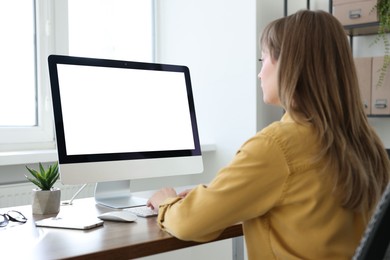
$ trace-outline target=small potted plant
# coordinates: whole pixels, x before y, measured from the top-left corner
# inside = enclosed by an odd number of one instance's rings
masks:
[[[33,214],[54,214],[58,213],[60,208],[61,194],[61,189],[53,187],[55,183],[59,177],[58,162],[54,163],[56,164],[51,165],[46,169],[39,162],[39,171],[30,168],[26,166],[27,169],[31,175],[31,176],[24,175],[28,180],[37,186],[33,191],[32,208]]]

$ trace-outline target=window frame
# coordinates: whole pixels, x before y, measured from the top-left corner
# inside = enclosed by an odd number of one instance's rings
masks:
[[[35,39],[36,51],[36,88],[37,110],[37,125],[29,127],[0,127],[0,165],[12,165],[42,162],[52,162],[57,160],[57,156],[51,96],[49,76],[47,62],[47,57],[51,54],[68,54],[68,7],[68,1],[36,0],[32,0],[34,4]],[[156,4],[155,0],[151,0],[152,4],[151,17],[152,15],[152,59],[155,60],[156,38],[155,13]]]
[[[31,0],[33,1],[35,33],[34,41],[35,47],[35,72],[36,78],[35,82],[37,106],[37,125],[33,126],[1,127],[0,130],[0,152],[37,149],[46,149],[50,148],[54,149],[54,139],[53,122],[51,116],[51,107],[48,80],[48,75],[45,57],[51,52],[53,51],[53,41],[49,39],[51,34],[49,26],[52,19],[51,14],[48,9],[51,8],[50,1],[46,0]]]

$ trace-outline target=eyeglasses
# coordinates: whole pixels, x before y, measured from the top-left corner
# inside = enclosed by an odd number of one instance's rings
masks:
[[[25,223],[27,222],[27,218],[21,213],[17,211],[13,210],[12,210],[10,211],[9,211],[5,214],[0,214],[0,227],[4,227],[8,225],[9,221],[21,223]]]

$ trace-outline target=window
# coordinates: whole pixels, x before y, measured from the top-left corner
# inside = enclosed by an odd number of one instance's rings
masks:
[[[52,160],[56,158],[55,152],[45,152],[41,150],[55,150],[55,141],[49,80],[47,68],[47,57],[51,54],[60,54],[78,56],[141,61],[149,62],[154,60],[154,16],[154,0],[63,0],[59,1],[47,0],[7,0],[0,3],[0,32],[2,36],[0,43],[0,67],[1,71],[0,84],[0,165],[27,163]]]
[[[69,54],[76,56],[98,57],[127,60],[140,61],[153,61],[153,14],[152,1],[142,0],[69,0],[68,8]]]
[[[9,0],[1,2],[0,15],[0,31],[3,37],[0,43],[0,51],[2,59],[0,59],[0,67],[2,76],[0,82],[0,151],[30,149],[40,143],[41,148],[53,147],[53,129],[51,120],[50,107],[48,103],[47,90],[47,78],[45,69],[42,65],[42,58],[49,50],[46,44],[47,35],[42,33],[45,25],[44,21],[49,19],[47,12],[41,12],[43,7],[36,5],[35,0]],[[41,17],[37,16],[41,13]]]
[[[0,13],[0,34],[3,36],[0,42],[0,70],[2,71],[0,79],[0,111],[3,111],[0,115],[0,125],[5,126],[35,126],[37,117],[35,111],[36,88],[35,83],[35,42],[34,37],[35,33],[34,18],[34,8],[33,1],[28,1],[19,0],[15,1],[3,1]],[[5,26],[10,21],[21,21],[10,26]],[[12,113],[7,113],[4,111],[12,111]],[[11,50],[19,50],[17,51],[9,51]]]
[[[3,37],[0,43],[0,68],[2,72],[0,79],[0,152],[21,150],[54,149],[54,133],[52,117],[50,90],[47,67],[47,55],[52,54],[60,54],[78,56],[141,61],[153,61],[153,0],[64,0],[60,1],[44,0],[8,0],[0,2],[0,32]]]

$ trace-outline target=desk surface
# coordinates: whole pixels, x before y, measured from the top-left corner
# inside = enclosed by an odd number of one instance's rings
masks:
[[[130,223],[122,223],[105,221],[104,226],[88,230],[76,230],[52,228],[40,228],[35,226],[34,221],[54,215],[32,215],[30,206],[13,207],[12,210],[17,210],[25,214],[28,219],[27,223],[21,225],[11,222],[6,228],[0,228],[0,236],[1,254],[11,257],[13,259],[82,259],[131,259],[160,253],[192,246],[200,244],[198,243],[178,240],[167,233],[159,229],[155,217],[149,218],[138,218],[136,222]],[[75,214],[96,216],[101,213],[113,210],[109,208],[98,205],[96,205],[93,198],[75,200],[71,206],[61,206],[61,215],[71,214]],[[226,229],[216,241],[235,237],[242,236],[242,229],[241,224],[237,224]],[[0,209],[0,213],[6,213],[7,209]]]

